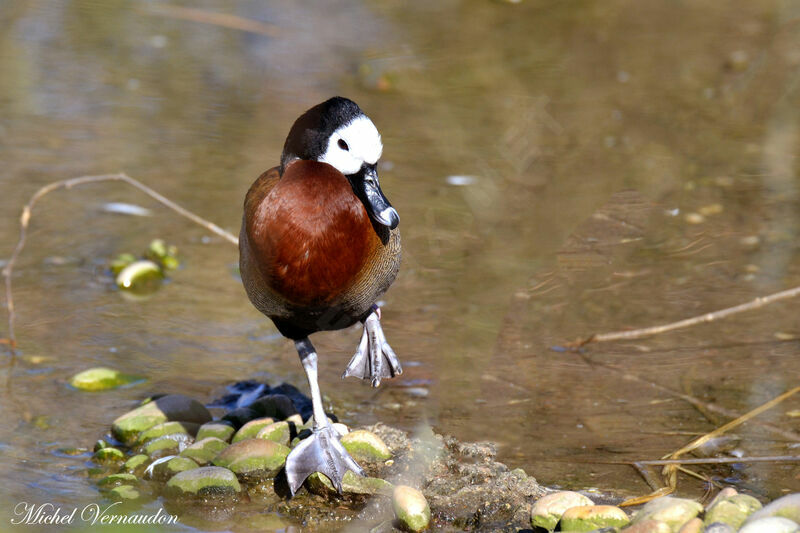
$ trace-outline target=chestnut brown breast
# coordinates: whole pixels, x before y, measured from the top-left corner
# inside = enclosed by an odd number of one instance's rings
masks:
[[[245,273],[245,269],[257,269],[258,279],[250,282],[258,287],[248,287],[248,293],[269,291],[284,302],[265,302],[261,305],[251,296],[259,309],[271,316],[281,315],[281,308],[317,308],[347,305],[346,299],[352,296],[352,288],[360,283],[367,263],[376,257],[384,247],[363,205],[354,194],[347,178],[329,164],[299,160],[290,164],[279,178],[277,168],[267,172],[253,185],[246,198],[242,234],[244,238],[242,255],[250,254],[243,262],[243,277],[253,278],[254,272]],[[270,294],[255,294],[257,299],[270,299]]]

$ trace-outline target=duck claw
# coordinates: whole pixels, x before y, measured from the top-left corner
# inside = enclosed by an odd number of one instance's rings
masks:
[[[361,476],[365,475],[363,470],[348,453],[339,440],[339,435],[331,425],[313,429],[313,434],[302,441],[291,451],[286,460],[285,469],[292,496],[296,493],[308,476],[316,471],[328,477],[335,488],[341,495],[343,477],[347,470],[351,470],[356,474]]]
[[[364,330],[358,347],[343,374],[342,379],[350,376],[370,380],[373,387],[379,387],[382,378],[391,378],[402,374],[402,367],[399,360],[387,341],[380,325],[379,314],[373,311],[364,322]]]

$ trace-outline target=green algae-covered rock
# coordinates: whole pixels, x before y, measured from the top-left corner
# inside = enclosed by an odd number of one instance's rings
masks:
[[[242,490],[235,474],[228,469],[215,466],[206,466],[178,473],[169,480],[166,485],[168,493],[177,494],[189,494],[201,496],[206,495],[221,495],[238,493]]]
[[[681,526],[697,516],[702,510],[702,506],[698,503],[692,500],[665,496],[653,500],[648,503],[634,515],[632,522],[635,524],[644,520],[653,520],[666,523],[673,531],[677,531]]]
[[[711,506],[707,509],[704,520],[704,524],[709,525],[715,522],[725,523],[731,526],[736,530],[744,523],[747,517],[762,507],[761,503],[753,497],[745,494],[736,494],[727,498],[718,500]]]
[[[115,279],[116,284],[120,289],[131,290],[146,288],[155,283],[159,282],[163,278],[163,274],[159,265],[152,261],[148,260],[137,260],[124,267],[117,275]]]
[[[93,454],[92,459],[94,462],[102,464],[115,463],[122,463],[125,459],[125,454],[119,449],[112,447],[107,447],[97,451]]]
[[[630,521],[626,513],[616,506],[604,505],[588,505],[571,507],[563,512],[560,522],[561,531],[587,532],[606,527],[621,527],[627,525]]]
[[[230,445],[219,454],[213,461],[214,465],[227,468],[243,478],[258,480],[274,477],[283,466],[290,451],[289,448],[273,441],[262,439],[247,439]]]
[[[108,489],[121,485],[134,485],[139,482],[137,477],[128,473],[111,474],[103,478],[97,482],[98,487]]]
[[[408,486],[402,485],[397,485],[393,491],[392,500],[395,517],[403,529],[415,533],[420,532],[428,528],[431,517],[431,513],[430,508],[423,494],[418,490]]]
[[[192,459],[201,466],[209,464],[222,451],[230,445],[226,442],[216,437],[207,437],[196,442],[182,451],[180,456]]]
[[[126,374],[116,370],[104,367],[96,367],[81,372],[73,376],[70,380],[70,385],[77,389],[85,391],[100,391],[112,389],[121,386],[136,382],[143,381],[143,377]]]
[[[122,485],[115,487],[108,492],[108,495],[110,499],[121,501],[130,500],[135,500],[141,498],[140,492],[134,487],[130,485]]]
[[[533,527],[539,527],[553,532],[558,522],[566,509],[577,506],[593,505],[592,500],[585,496],[579,493],[571,491],[558,491],[544,496],[536,501],[531,512],[531,523]]]
[[[143,444],[151,440],[168,435],[173,435],[182,434],[193,437],[197,432],[200,426],[196,423],[177,421],[169,421],[154,426],[146,430],[139,434],[137,442]]]
[[[261,429],[273,423],[274,419],[270,417],[264,417],[262,418],[257,418],[249,421],[240,427],[233,437],[231,442],[234,443],[251,438],[255,438]]]
[[[192,438],[185,434],[175,434],[173,435],[167,435],[148,441],[141,450],[152,458],[162,457],[166,455],[174,455],[178,453]]]
[[[361,495],[368,496],[378,494],[391,497],[394,488],[392,484],[380,478],[368,477],[360,476],[349,470],[345,472],[342,481],[342,492],[346,495]],[[307,478],[305,484],[307,489],[311,492],[321,496],[332,497],[339,494],[328,477],[322,474],[315,472]]]
[[[766,505],[761,509],[755,512],[746,520],[745,524],[762,518],[774,516],[786,518],[800,524],[800,493],[793,493],[781,497],[773,501]]]
[[[391,452],[382,439],[372,432],[365,430],[354,430],[341,436],[341,443],[356,461],[373,462],[378,462],[390,459],[392,456]]]
[[[167,245],[165,241],[161,239],[154,239],[150,244],[145,254],[147,258],[159,264],[166,270],[173,270],[179,267],[180,265],[177,255],[177,248],[173,245]]]
[[[139,434],[159,424],[169,421],[180,421],[198,424],[203,424],[211,420],[211,415],[201,403],[186,396],[178,394],[170,394],[153,400],[117,418],[112,425],[112,433],[114,437],[126,444],[130,445],[136,442]]]
[[[249,408],[257,412],[260,417],[270,417],[276,420],[284,420],[298,412],[290,398],[282,394],[271,394],[261,397],[248,406]]]
[[[278,421],[263,427],[256,435],[255,437],[261,439],[267,439],[281,444],[285,446],[289,445],[291,434],[291,429],[290,424],[286,421]]]
[[[138,454],[131,457],[125,462],[123,466],[125,470],[129,472],[133,472],[140,468],[144,467],[150,462],[150,457],[145,454]]]
[[[621,530],[627,533],[675,533],[672,528],[668,525],[666,523],[648,519],[649,520],[643,520]],[[613,531],[620,531],[616,527]],[[682,529],[678,533],[685,533]],[[604,529],[600,531],[606,531]]]
[[[231,438],[236,431],[231,424],[221,421],[213,421],[200,426],[196,435],[196,440],[198,441],[210,437],[214,437],[224,441],[229,442]]]
[[[770,516],[757,519],[753,521],[748,521],[739,531],[739,533],[800,533],[800,525],[792,520],[784,517],[776,516]]]
[[[190,458],[178,456],[164,462],[157,464],[153,470],[154,477],[161,479],[168,479],[177,473],[198,468],[199,468],[198,464]]]
[[[691,520],[682,526],[678,533],[703,533],[704,527],[702,519],[696,517]],[[668,528],[664,533],[671,533],[671,530],[667,527]]]

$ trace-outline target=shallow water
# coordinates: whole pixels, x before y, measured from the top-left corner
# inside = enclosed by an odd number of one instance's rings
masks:
[[[697,410],[677,395],[686,394],[742,414],[799,383],[797,302],[787,301],[722,321],[643,340],[590,346],[581,354],[554,351],[549,348],[593,333],[665,323],[721,308],[800,284],[797,154],[800,149],[800,9],[788,2],[545,2],[331,3],[324,12],[310,2],[207,2],[204,8],[265,22],[264,35],[171,17],[145,2],[52,2],[21,0],[0,7],[0,257],[7,257],[16,243],[20,207],[38,187],[60,178],[123,171],[236,234],[243,195],[257,174],[276,163],[289,125],[303,110],[335,93],[352,97],[372,117],[384,137],[381,184],[400,214],[405,258],[400,276],[385,297],[383,326],[407,373],[376,390],[339,376],[359,337],[358,330],[319,334],[313,339],[321,355],[321,386],[347,424],[381,421],[411,430],[427,425],[461,439],[497,441],[503,461],[524,469],[545,484],[643,494],[650,489],[631,467],[606,463],[659,458],[730,419]],[[236,248],[118,183],[52,193],[37,204],[27,246],[13,278],[21,358],[5,370],[0,435],[3,515],[21,500],[77,505],[100,498],[84,474],[84,457],[62,457],[57,448],[89,445],[105,432],[111,420],[150,392],[175,391],[210,400],[232,381],[250,378],[306,384],[293,347],[249,304],[238,279]],[[184,266],[150,299],[131,303],[114,290],[104,264],[119,252],[141,250],[156,236],[178,245]],[[800,399],[793,398],[757,418],[785,433],[751,423],[735,430],[746,455],[798,455],[786,432],[799,432]],[[800,488],[797,462],[700,470],[766,499]],[[99,364],[147,376],[145,384],[94,395],[71,390],[66,380],[79,371]],[[101,205],[115,200],[152,208],[151,218],[105,213]],[[680,494],[701,496],[704,484],[682,477]]]

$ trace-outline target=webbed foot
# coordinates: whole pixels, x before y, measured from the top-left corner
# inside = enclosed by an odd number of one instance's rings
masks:
[[[296,493],[308,476],[315,472],[320,472],[328,477],[338,492],[342,494],[342,480],[346,471],[351,470],[362,477],[366,474],[349,454],[340,442],[340,436],[331,424],[317,428],[313,428],[313,434],[302,441],[291,451],[286,460],[285,469],[292,496]]]
[[[382,378],[390,378],[402,374],[402,367],[396,355],[388,343],[380,325],[380,312],[376,305],[373,311],[364,322],[364,331],[358,347],[342,376],[344,378],[351,376],[363,379],[370,379],[373,387],[378,387]]]

